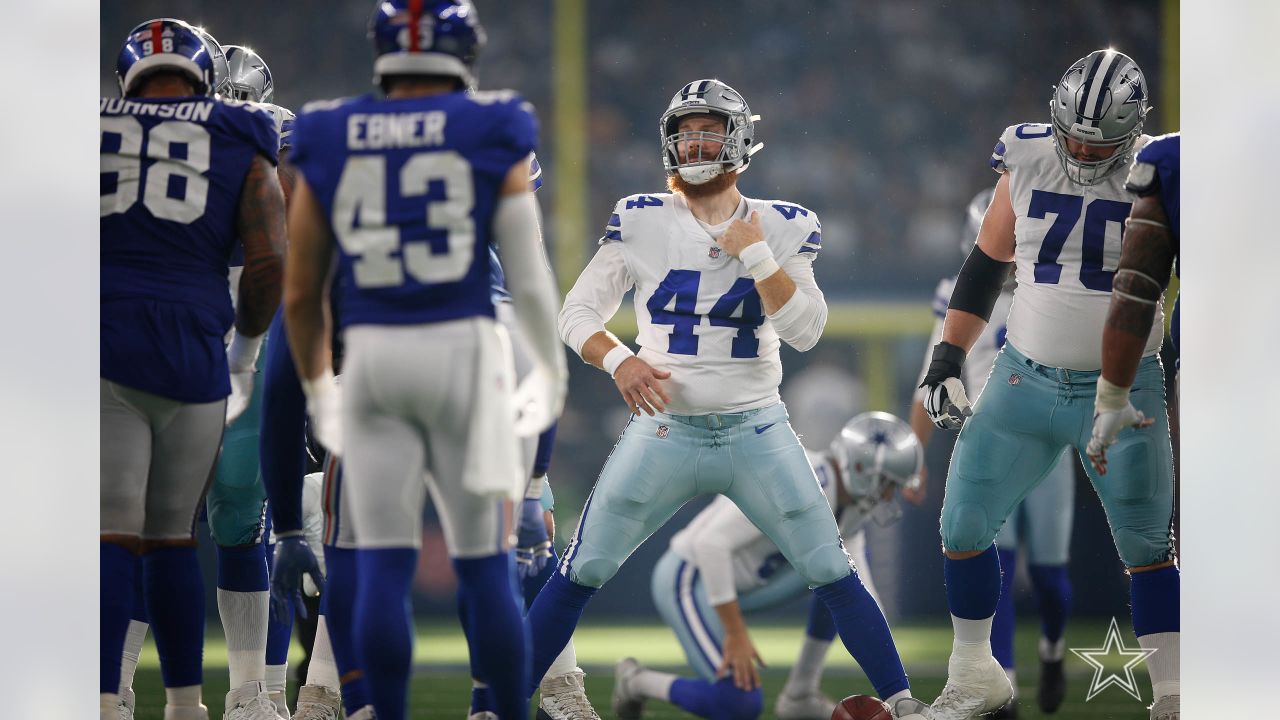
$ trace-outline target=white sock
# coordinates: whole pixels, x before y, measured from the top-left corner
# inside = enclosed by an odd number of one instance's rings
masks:
[[[1180,675],[1179,671],[1180,655],[1180,632],[1166,632],[1146,635],[1138,638],[1141,648],[1157,650],[1145,660],[1153,686],[1153,699],[1158,700],[1163,697],[1180,694]]]
[[[978,620],[964,619],[951,615],[954,630],[953,653],[959,651],[966,655],[979,654],[991,655],[990,642],[991,629],[994,616]]]
[[[548,669],[543,679],[556,677],[580,670],[577,666],[576,652],[573,645],[572,640],[570,640],[562,651],[556,658]]]
[[[267,626],[269,607],[269,591],[239,592],[217,588],[217,601],[227,643],[227,659],[230,678],[230,686],[233,690],[251,681],[263,681],[267,638]]]
[[[1041,635],[1038,648],[1041,661],[1046,662],[1057,662],[1062,661],[1065,655],[1066,648],[1065,643],[1065,637],[1060,637],[1058,641],[1052,643],[1046,638]]]
[[[818,692],[826,655],[833,641],[819,639],[809,636],[806,632],[799,655],[791,670],[784,689],[785,693],[794,696],[799,696]]]
[[[630,686],[632,690],[643,697],[670,702],[669,694],[671,686],[678,676],[643,668],[630,679]]]
[[[882,699],[892,708],[898,700],[912,697],[910,688],[899,691],[888,698]]]
[[[122,653],[120,691],[131,689],[142,646],[149,626],[147,623],[131,619],[127,632]]]
[[[265,678],[264,683],[268,692],[285,692],[287,680],[287,676],[288,662],[277,665],[266,665],[264,674]]]
[[[308,668],[306,683],[310,685],[317,685],[338,691],[340,683],[327,627],[326,617],[320,614],[317,620],[317,629],[313,645],[312,656]]]
[[[166,705],[176,707],[195,707],[201,705],[202,695],[202,689],[200,685],[191,685],[193,686],[171,687],[165,687]]]

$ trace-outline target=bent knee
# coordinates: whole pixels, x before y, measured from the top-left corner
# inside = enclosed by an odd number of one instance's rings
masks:
[[[1127,568],[1141,568],[1166,563],[1172,559],[1172,548],[1170,540],[1165,533],[1155,534],[1142,532],[1129,528],[1118,528],[1113,530],[1113,538],[1120,558]]]
[[[619,568],[619,563],[604,559],[594,559],[583,562],[573,562],[570,566],[569,579],[577,584],[598,589],[614,576]]]
[[[716,708],[711,716],[719,720],[754,720],[761,715],[763,708],[763,691],[760,687],[750,691],[742,690],[734,686],[731,678],[726,678],[716,683]]]
[[[994,542],[997,530],[991,527],[990,517],[985,507],[977,503],[969,502],[961,502],[944,506],[941,523],[941,532],[944,547],[948,550],[958,552],[968,552],[983,551]]]
[[[839,581],[855,571],[853,562],[849,555],[838,546],[834,545],[824,546],[810,553],[800,562],[796,564],[796,569],[799,574],[810,586],[819,587]]]

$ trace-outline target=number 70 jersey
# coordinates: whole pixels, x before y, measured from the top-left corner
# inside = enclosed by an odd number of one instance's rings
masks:
[[[507,171],[518,163],[527,162],[536,145],[537,125],[530,106],[510,91],[447,94],[394,100],[369,96],[312,103],[301,111],[294,126],[291,162],[297,166],[326,214],[340,250],[335,291],[341,327],[357,324],[387,325],[432,323],[475,316],[494,317],[489,278],[493,217]]]
[[[1120,166],[1095,185],[1085,186],[1072,182],[1060,166],[1051,125],[1025,124],[1009,127],[1000,137],[990,162],[995,171],[1008,174],[1010,199],[1015,215],[1015,253],[1017,286],[1007,323],[1007,341],[1034,361],[1053,367],[1089,371],[1101,369],[1101,337],[1110,302],[1113,278],[1120,261],[1124,223],[1136,196],[1124,188],[1126,169]],[[1162,339],[1163,319],[1156,320],[1143,355],[1157,353]],[[1142,135],[1134,146],[1135,154],[1150,138]]]

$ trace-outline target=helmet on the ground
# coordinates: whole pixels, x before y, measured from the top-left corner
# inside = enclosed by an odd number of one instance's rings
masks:
[[[1146,80],[1139,66],[1126,55],[1111,49],[1096,50],[1075,62],[1054,87],[1050,107],[1057,157],[1070,180],[1081,185],[1092,185],[1098,183],[1115,170],[1128,164],[1134,143],[1140,135],[1148,109]],[[1066,148],[1069,139],[1096,148],[1115,148],[1108,158],[1092,161],[1078,160]]]
[[[753,114],[742,95],[726,84],[716,79],[701,79],[686,84],[672,98],[660,119],[659,127],[664,169],[668,175],[679,174],[687,183],[702,184],[727,171],[741,173],[748,165],[753,154],[763,148],[763,143],[754,142],[754,122],[761,118]],[[725,124],[724,134],[699,131],[680,132],[678,128],[681,118],[691,115],[708,114],[723,120]],[[717,156],[689,158],[681,162],[678,150],[680,142],[701,140],[722,143]]]

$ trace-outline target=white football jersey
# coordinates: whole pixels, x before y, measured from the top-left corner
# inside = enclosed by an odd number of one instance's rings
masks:
[[[777,546],[726,496],[719,495],[686,526],[672,538],[669,548],[680,557],[699,566],[709,603],[713,606],[729,602],[739,595],[766,585],[787,562]],[[837,504],[837,474],[832,460],[824,453],[805,450],[833,513]],[[703,567],[697,562],[699,546],[711,542],[731,548],[730,568]],[[862,529],[870,515],[850,505],[839,514],[839,532],[847,544]]]
[[[686,415],[735,412],[769,406],[780,401],[778,390],[782,376],[778,334],[764,312],[754,281],[741,261],[724,252],[691,212],[682,194],[633,195],[618,201],[601,243],[621,243],[627,274],[636,287],[633,300],[638,327],[639,357],[656,369],[672,372],[665,386],[671,397],[667,412]],[[760,214],[765,241],[781,266],[798,257],[811,263],[821,245],[820,224],[814,212],[792,203],[744,198],[734,217],[747,219],[754,210]]]
[[[993,169],[1009,174],[1010,197],[1016,217],[1016,278],[1018,283],[1008,321],[1008,341],[1031,359],[1048,366],[1088,371],[1101,369],[1101,336],[1109,305],[1113,277],[1121,256],[1123,225],[1136,196],[1124,189],[1125,173],[1120,168],[1095,185],[1083,186],[1071,182],[1063,171],[1055,151],[1055,141],[1051,125],[1030,123],[1006,128],[991,158]],[[1143,355],[1152,355],[1159,350],[1163,335],[1162,309],[1157,317]],[[1132,152],[1137,152],[1150,138],[1144,135],[1139,138]]]
[[[1014,296],[1012,290],[1002,290],[995,303],[990,320],[968,354],[962,370],[962,381],[970,402],[976,402],[986,383],[998,352],[1005,342],[1007,327],[1006,322]],[[944,278],[938,284],[932,306],[936,321],[917,385],[922,384],[932,359],[932,348],[942,337],[945,315],[955,283],[954,278]],[[923,401],[925,389],[920,387],[916,394],[917,401]]]

